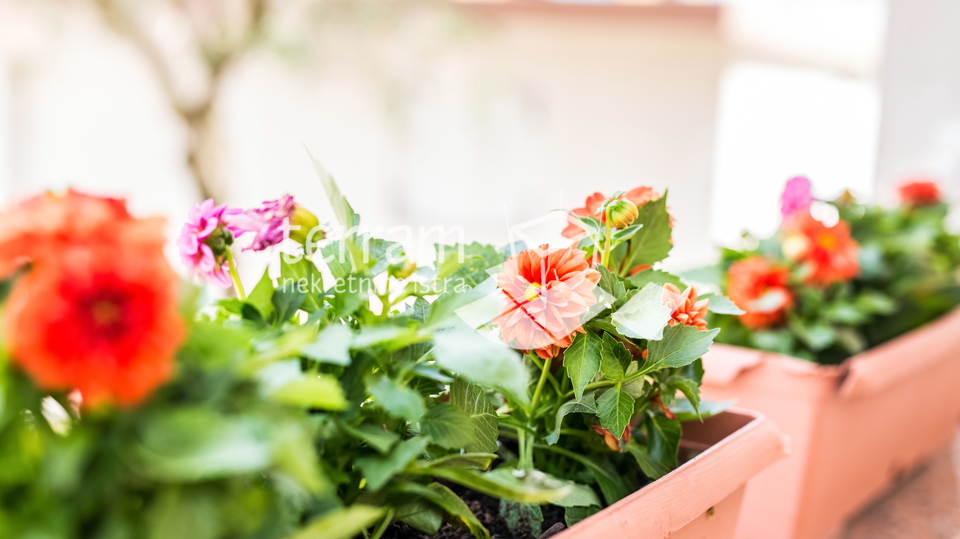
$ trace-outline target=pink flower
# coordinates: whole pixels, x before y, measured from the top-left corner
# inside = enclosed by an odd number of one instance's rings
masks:
[[[226,256],[226,252],[234,237],[241,235],[243,231],[225,222],[242,212],[237,209],[228,209],[226,205],[215,206],[213,199],[208,199],[191,209],[177,242],[184,265],[203,281],[222,288],[229,288],[231,284]]]
[[[291,195],[285,195],[276,200],[264,201],[259,207],[249,210],[229,219],[231,225],[244,232],[253,232],[255,236],[252,244],[243,250],[261,251],[278,244],[289,236],[300,243],[304,243],[312,230],[319,226],[319,222],[314,215],[296,203]],[[322,232],[313,239],[324,239]]]
[[[503,341],[525,350],[534,350],[542,359],[550,359],[558,355],[561,349],[571,346],[573,334],[582,331],[582,318],[597,301],[594,291],[600,278],[600,273],[588,265],[584,251],[572,248],[550,250],[546,244],[537,248],[525,250],[504,262],[503,271],[497,277],[499,285],[508,302],[494,323],[498,324]]]
[[[811,183],[807,177],[799,176],[790,179],[786,184],[781,197],[781,212],[783,219],[787,219],[795,213],[807,210],[811,205],[814,200],[811,191]]]
[[[276,200],[264,201],[259,207],[248,210],[230,219],[231,224],[243,231],[255,234],[253,243],[243,250],[262,251],[283,241],[289,231],[289,227],[284,227],[285,222],[288,226],[296,205],[291,195],[285,195]]]

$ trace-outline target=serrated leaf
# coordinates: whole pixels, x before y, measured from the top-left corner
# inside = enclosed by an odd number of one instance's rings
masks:
[[[300,292],[291,286],[285,286],[274,290],[271,301],[276,314],[275,322],[279,324],[288,320],[298,311],[306,299],[306,295]]]
[[[474,429],[470,417],[461,409],[449,403],[442,403],[429,409],[424,415],[420,422],[421,432],[430,437],[433,443],[448,449],[461,449],[475,442]]]
[[[350,345],[354,333],[346,326],[339,324],[333,324],[320,331],[315,340],[302,348],[301,353],[308,358],[315,361],[343,366],[349,365],[351,361],[349,350]]]
[[[633,338],[653,340],[658,340],[662,338],[664,329],[671,317],[671,310],[663,304],[662,295],[662,287],[654,283],[649,283],[636,293],[622,306],[611,315],[611,319],[620,334]]]
[[[576,335],[571,345],[564,351],[563,364],[566,372],[572,383],[577,400],[581,400],[585,386],[591,382],[600,369],[602,339],[592,332]]]
[[[286,539],[351,539],[359,534],[383,517],[385,509],[362,505],[353,505],[349,507],[330,510],[311,522],[304,528]]]
[[[666,367],[673,368],[686,366],[706,354],[715,337],[720,332],[719,328],[700,332],[696,327],[682,325],[668,326],[664,331],[663,339],[658,341],[651,341],[648,346],[648,358],[641,371],[647,373]]]
[[[620,439],[627,427],[633,414],[635,401],[632,397],[622,390],[622,387],[618,384],[605,391],[597,400],[597,414],[601,421],[601,425]]]
[[[453,383],[450,390],[450,403],[464,411],[469,417],[474,430],[474,441],[464,448],[469,452],[496,452],[498,448],[497,441],[499,434],[499,420],[493,405],[487,397],[486,393],[480,386],[471,383],[461,378],[457,378]]]
[[[401,472],[415,459],[423,453],[429,443],[429,439],[423,435],[400,442],[389,454],[375,456],[363,457],[356,459],[356,466],[360,469],[367,481],[367,487],[372,491],[377,491],[385,485],[397,474]]]
[[[621,380],[625,375],[626,371],[633,359],[632,355],[626,347],[609,333],[604,333],[601,346],[601,372],[608,378],[612,380]]]
[[[641,265],[651,265],[666,258],[673,246],[671,239],[672,231],[669,214],[666,208],[666,194],[659,199],[648,202],[639,207],[638,218],[634,221],[634,225],[642,225],[641,229],[635,233],[629,241],[629,249],[623,267],[626,271]]]
[[[587,413],[596,414],[597,410],[594,395],[593,393],[586,393],[580,400],[567,402],[560,406],[556,415],[555,429],[543,439],[550,445],[556,444],[559,438],[562,422],[566,415],[573,413]]]
[[[486,388],[498,388],[518,403],[524,405],[529,403],[528,389],[530,376],[518,353],[512,349],[495,343],[472,331],[458,331],[434,335],[434,358],[439,365],[446,369]]]
[[[667,387],[674,391],[679,390],[688,400],[697,414],[699,420],[699,414],[700,392],[699,385],[696,381],[676,375],[670,377],[666,382]]]
[[[626,293],[625,287],[618,277],[609,271],[605,266],[597,265],[596,268],[601,276],[598,283],[599,287],[617,300],[623,299]]]
[[[709,311],[719,314],[740,315],[745,314],[745,312],[726,296],[712,293],[698,297],[699,300],[705,299],[709,299]]]
[[[425,411],[422,398],[417,392],[407,387],[401,386],[386,376],[368,378],[366,382],[368,390],[373,396],[377,404],[385,411],[395,416],[411,421],[418,421]]]

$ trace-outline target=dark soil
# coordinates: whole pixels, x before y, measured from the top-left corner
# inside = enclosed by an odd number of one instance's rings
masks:
[[[490,533],[493,539],[545,539],[564,529],[562,508],[550,505],[541,506],[544,518],[543,525],[543,533],[537,537],[528,531],[519,535],[514,535],[499,514],[499,500],[458,486],[450,484],[449,487],[459,495]],[[453,526],[447,523],[443,524],[438,533],[434,536],[430,536],[402,522],[393,522],[387,529],[381,539],[473,539],[472,535],[465,529]]]

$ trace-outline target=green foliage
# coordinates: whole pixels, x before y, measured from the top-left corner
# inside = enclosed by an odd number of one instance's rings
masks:
[[[717,310],[714,305],[726,305],[711,298],[712,323],[723,330],[717,341],[790,355],[824,364],[838,364],[855,354],[883,343],[932,321],[960,304],[960,283],[957,278],[960,267],[960,237],[947,229],[947,206],[943,204],[929,207],[905,205],[890,208],[860,203],[850,198],[842,198],[833,203],[858,245],[859,275],[847,282],[815,287],[803,283],[801,271],[793,269],[789,285],[794,301],[781,323],[759,329],[746,328],[730,309]],[[779,248],[779,234],[758,243],[757,248],[738,250],[725,249],[721,251],[721,262],[715,269],[687,273],[688,278],[726,286],[726,270],[736,261],[752,256],[760,256],[789,265]]]

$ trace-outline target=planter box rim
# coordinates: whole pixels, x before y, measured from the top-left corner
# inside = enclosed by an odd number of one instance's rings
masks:
[[[714,344],[704,358],[705,366],[704,385],[728,386],[742,373],[762,364],[773,365],[795,376],[822,378],[835,385],[836,391],[841,398],[859,398],[881,392],[900,381],[915,376],[917,372],[934,367],[938,363],[944,361],[951,354],[931,352],[930,347],[951,347],[949,336],[960,326],[960,307],[956,307],[935,320],[897,337],[853,356],[840,365],[824,365],[780,353],[770,352],[734,345]],[[924,343],[925,353],[915,353],[920,342]],[[910,360],[897,360],[908,356]]]
[[[611,528],[604,519],[626,519],[630,524],[633,536],[656,539],[668,537],[699,517],[743,486],[752,477],[768,466],[788,454],[786,438],[769,420],[755,411],[732,408],[701,423],[685,422],[684,439],[696,438],[698,432],[708,437],[717,433],[708,433],[713,425],[706,424],[712,420],[715,424],[739,424],[705,450],[666,475],[556,536],[557,539],[595,538]],[[695,425],[694,435],[687,435],[688,428]]]

